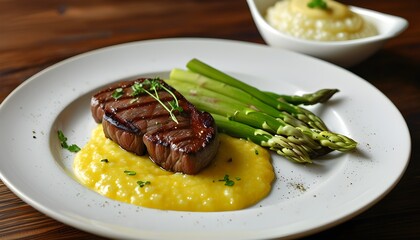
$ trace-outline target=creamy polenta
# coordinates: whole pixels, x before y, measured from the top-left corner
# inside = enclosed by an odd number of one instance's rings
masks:
[[[352,11],[348,6],[332,0],[317,1],[309,0],[281,0],[267,9],[266,19],[269,24],[280,31],[295,37],[311,40],[324,41],[341,41],[363,38],[379,34],[376,27],[364,19],[358,14]],[[320,7],[310,7],[312,2],[324,2],[324,8]]]
[[[115,143],[105,137],[101,125],[93,130],[90,141],[76,154],[73,166],[75,175],[81,184],[109,198],[145,207],[168,210],[191,211],[224,211],[241,209],[253,205],[269,194],[274,175],[269,152],[257,145],[247,141],[234,138],[221,134],[220,138],[221,144],[216,158],[211,165],[196,175],[190,175],[168,172],[158,167],[146,156],[137,156],[122,149]]]

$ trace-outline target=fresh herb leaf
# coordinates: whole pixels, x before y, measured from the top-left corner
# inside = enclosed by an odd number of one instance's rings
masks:
[[[146,185],[150,185],[152,183],[149,181],[137,181],[137,184],[140,185],[138,186],[142,188],[143,187]]]
[[[150,90],[157,91],[160,89],[162,85],[161,84],[158,80],[157,78],[155,79],[150,80]]]
[[[233,180],[229,179],[229,175],[226,174],[223,179],[222,179],[218,181],[223,181],[225,182],[225,186],[233,186],[235,183]]]
[[[312,0],[306,5],[310,8],[319,8],[324,10],[328,8],[327,3],[323,0]]]
[[[71,152],[77,152],[81,150],[80,147],[79,147],[75,144],[68,145],[67,140],[68,140],[67,137],[65,137],[64,133],[60,130],[57,131],[57,132],[61,147],[70,151]]]
[[[147,80],[146,78],[143,82],[144,85],[151,85],[151,80],[153,79],[149,78]]]
[[[57,131],[59,140],[62,147],[66,149],[68,148],[67,139],[64,134],[61,130],[59,130]]]
[[[79,147],[75,144],[73,144],[69,146],[68,147],[67,149],[71,152],[77,152],[81,150],[80,147]]]
[[[132,92],[131,96],[136,97],[141,94],[144,93],[143,84],[136,82],[131,86],[133,87],[131,87],[133,92]]]
[[[171,108],[171,111],[177,111],[182,112],[183,110],[183,108],[179,106],[177,102],[174,100],[168,102]]]
[[[123,88],[116,88],[112,94],[111,96],[116,100],[123,96]]]
[[[124,173],[128,175],[132,176],[136,175],[136,172],[135,171],[125,170]]]
[[[229,180],[225,182],[225,185],[228,186],[232,186],[236,183],[234,181],[230,180]]]

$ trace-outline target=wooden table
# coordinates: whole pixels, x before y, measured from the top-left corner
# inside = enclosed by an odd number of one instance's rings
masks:
[[[264,43],[253,22],[245,1],[237,0],[224,1],[220,0],[210,1],[182,0],[177,1],[163,0],[148,1],[144,0],[119,1],[115,0],[82,0],[64,1],[42,0],[35,1],[23,0],[0,0],[0,103],[4,100],[16,87],[37,72],[62,60],[83,52],[119,43],[149,39],[176,37],[205,37],[231,39],[259,43]],[[376,239],[397,239],[420,238],[420,90],[420,23],[419,19],[420,7],[418,0],[395,1],[391,0],[350,0],[342,2],[349,4],[372,9],[406,18],[410,23],[409,28],[399,37],[388,42],[382,50],[366,61],[350,70],[365,79],[379,89],[398,107],[408,124],[412,140],[412,154],[410,163],[404,176],[394,190],[381,201],[370,209],[349,221],[310,237],[315,239],[368,237]],[[26,238],[31,239],[72,239],[76,238],[97,239],[101,238],[60,223],[35,210],[15,196],[4,184],[0,182],[0,239]],[[389,126],[389,130],[393,131],[393,126]]]

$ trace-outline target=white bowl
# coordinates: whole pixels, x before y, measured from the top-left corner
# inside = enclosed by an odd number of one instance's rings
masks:
[[[366,20],[375,25],[378,30],[379,34],[371,37],[344,41],[315,41],[302,39],[291,36],[281,32],[268,24],[264,17],[268,8],[273,5],[279,0],[247,0],[252,16],[259,31],[266,43],[271,46],[283,48],[309,55],[325,60],[344,67],[349,67],[361,62],[373,54],[382,47],[385,41],[398,35],[407,28],[408,24],[407,20],[394,16],[356,7],[350,6],[350,9],[360,15]]]

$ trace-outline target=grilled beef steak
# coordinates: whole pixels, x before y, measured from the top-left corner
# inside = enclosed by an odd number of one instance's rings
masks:
[[[181,109],[173,111],[175,119],[171,117],[169,111],[162,106],[156,99],[145,93],[137,94],[133,85],[145,83],[151,79],[140,78],[136,80],[115,84],[95,94],[91,100],[91,111],[96,122],[103,124],[105,136],[116,142],[123,148],[138,155],[142,155],[148,152],[152,161],[153,161],[164,169],[175,172],[182,172],[188,174],[195,174],[208,165],[215,156],[219,145],[216,126],[213,118],[209,113],[199,111],[179,93],[161,80],[153,79],[172,92],[178,100],[178,105]],[[159,87],[157,91],[158,99],[169,108],[169,103],[175,99],[169,92]]]

